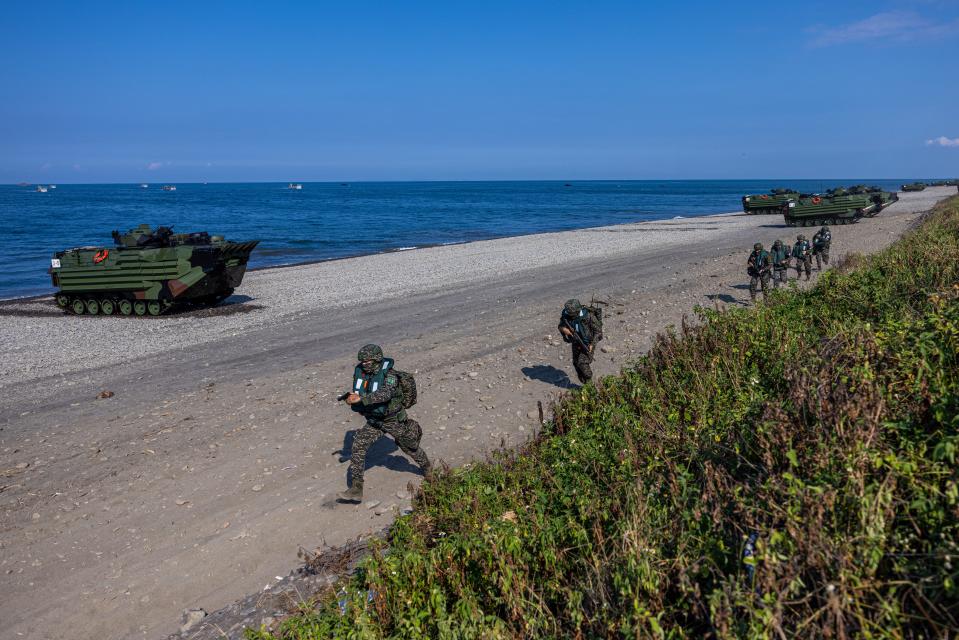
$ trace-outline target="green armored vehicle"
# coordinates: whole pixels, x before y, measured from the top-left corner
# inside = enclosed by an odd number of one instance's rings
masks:
[[[114,247],[82,247],[56,252],[51,261],[50,273],[53,285],[59,289],[55,297],[58,306],[73,314],[157,316],[177,306],[200,306],[217,304],[229,296],[242,281],[250,254],[259,240],[239,243],[224,240],[222,236],[210,236],[207,232],[175,233],[168,227],[158,227],[153,231],[149,225],[142,225],[124,234],[113,231]]]
[[[879,205],[878,209],[871,215],[874,215],[883,209],[896,202],[899,200],[898,192],[892,192],[884,191],[876,187],[870,187],[869,195],[873,202]]]
[[[871,211],[865,212],[865,217],[873,217],[883,209],[895,202],[899,200],[898,192],[893,192],[883,191],[880,187],[872,185],[856,185],[845,190],[846,194],[857,195],[865,195],[877,206]]]
[[[922,191],[926,188],[926,184],[921,182],[913,182],[915,183],[905,184],[901,186],[901,191],[906,192],[915,192]]]
[[[826,224],[850,224],[856,222],[862,217],[875,215],[882,208],[881,204],[874,201],[873,197],[880,199],[874,193],[870,196],[864,195],[846,194],[844,189],[844,195],[814,195],[789,201],[783,205],[781,210],[788,226],[820,226]]]
[[[954,180],[940,180],[932,182],[927,186],[939,187],[959,186],[959,180],[952,179]]]
[[[742,197],[743,211],[748,214],[761,214],[776,213],[780,212],[783,204],[790,199],[798,199],[801,195],[793,190],[782,188],[771,189],[770,194],[751,194]]]

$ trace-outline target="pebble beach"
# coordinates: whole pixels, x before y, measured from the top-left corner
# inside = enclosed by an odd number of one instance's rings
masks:
[[[229,339],[253,329],[294,322],[303,315],[317,310],[349,307],[518,277],[526,271],[588,267],[605,260],[652,252],[670,254],[669,260],[684,261],[683,246],[716,238],[744,237],[743,247],[750,246],[758,225],[764,231],[768,222],[782,226],[780,216],[749,216],[732,213],[710,216],[601,227],[433,247],[302,265],[249,271],[234,296],[218,309],[150,319],[114,317],[78,317],[62,314],[48,297],[0,302],[0,342],[7,365],[0,374],[0,386],[55,374],[59,375],[145,357],[168,350],[173,343],[180,349],[211,341]],[[907,195],[890,210],[894,212],[926,209],[955,188],[943,187]],[[849,228],[853,231],[868,228],[869,219]],[[783,235],[794,235],[784,227]]]

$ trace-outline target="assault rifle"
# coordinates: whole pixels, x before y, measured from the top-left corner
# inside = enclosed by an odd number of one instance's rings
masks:
[[[351,391],[349,391],[341,394],[342,395],[337,396],[336,400],[341,402],[346,400],[346,398],[350,395]]]
[[[756,263],[759,256],[751,253],[747,265],[747,274],[753,277],[760,277],[771,270],[772,264],[772,260],[768,253],[767,258],[763,267],[758,267]]]
[[[570,330],[571,334],[571,338],[583,349],[587,351],[591,351],[591,347],[584,342],[578,333],[573,326],[572,326],[564,315],[561,320],[563,324],[566,328]]]

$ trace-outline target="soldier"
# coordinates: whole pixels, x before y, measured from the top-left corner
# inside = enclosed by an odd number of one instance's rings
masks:
[[[558,328],[565,342],[570,343],[572,347],[572,359],[578,377],[581,383],[585,384],[592,379],[592,373],[591,366],[595,344],[603,339],[602,324],[600,312],[592,308],[585,307],[576,299],[570,299],[565,303]]]
[[[792,253],[792,257],[796,259],[797,279],[802,275],[804,270],[807,282],[810,278],[811,272],[811,249],[810,244],[804,235],[797,235],[797,241],[793,246]]]
[[[347,491],[338,494],[339,500],[349,502],[361,502],[363,493],[363,479],[367,450],[381,437],[388,434],[392,436],[401,450],[418,464],[427,476],[431,470],[431,464],[426,454],[420,446],[422,431],[418,423],[407,416],[405,409],[415,401],[415,391],[410,392],[413,398],[405,398],[400,377],[410,375],[394,370],[392,358],[384,358],[381,347],[373,344],[362,346],[358,353],[359,365],[355,368],[352,391],[343,397],[352,409],[366,418],[366,424],[356,432],[353,441],[350,467],[351,485]]]
[[[758,285],[761,285],[764,301],[767,298],[771,264],[769,255],[763,248],[762,243],[755,243],[753,249],[747,261],[747,272],[750,277],[750,283],[749,287],[751,299],[755,303]]]
[[[787,280],[787,272],[789,265],[790,254],[788,249],[779,238],[773,243],[770,254],[770,258],[773,266],[773,273],[772,277],[774,288],[778,289],[780,285],[786,286]]]
[[[822,270],[822,263],[829,264],[829,252],[831,241],[831,233],[827,225],[823,225],[821,229],[815,234],[812,241],[813,247],[813,254],[816,258],[817,270]]]

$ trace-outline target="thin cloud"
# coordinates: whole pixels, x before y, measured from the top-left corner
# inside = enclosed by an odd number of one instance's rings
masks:
[[[826,27],[820,26],[809,29],[812,34],[812,38],[809,44],[814,47],[823,47],[862,42],[908,42],[941,38],[959,35],[959,19],[944,22],[931,20],[915,12],[907,11],[891,11],[878,13],[858,21],[836,27]]]
[[[933,139],[926,140],[926,144],[928,146],[955,147],[959,147],[959,138],[949,138],[945,136],[941,136]]]
[[[164,166],[164,162],[151,162],[147,164],[147,170],[153,171],[159,169]]]

